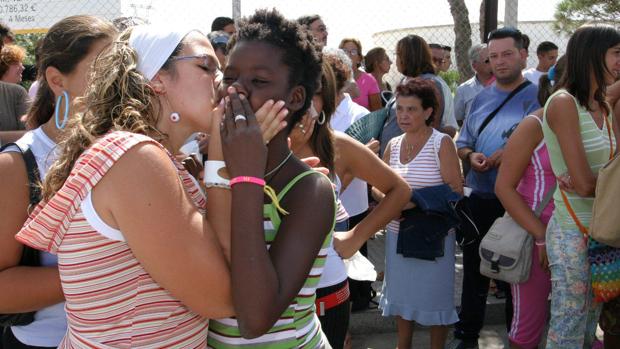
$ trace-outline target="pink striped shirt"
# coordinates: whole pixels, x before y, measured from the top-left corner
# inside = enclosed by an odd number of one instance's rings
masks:
[[[517,190],[529,207],[534,211],[541,202],[548,191],[555,187],[556,183],[555,175],[552,170],[550,159],[547,148],[543,140],[535,149],[533,153],[530,161],[517,188]],[[552,199],[542,212],[540,219],[546,225],[551,218],[554,208],[554,203]],[[536,119],[542,125],[542,121],[536,115],[529,115],[525,117],[530,117]]]
[[[112,240],[100,234],[87,222],[80,208],[81,201],[124,153],[139,143],[148,142],[162,146],[149,137],[132,133],[117,131],[102,137],[80,156],[64,185],[47,203],[40,203],[16,237],[20,242],[57,255],[61,282],[66,299],[66,309],[68,320],[68,331],[58,348],[205,348],[209,322],[190,311],[152,278],[134,256],[126,242]],[[184,186],[198,208],[204,213],[205,198],[183,167],[171,156]]]

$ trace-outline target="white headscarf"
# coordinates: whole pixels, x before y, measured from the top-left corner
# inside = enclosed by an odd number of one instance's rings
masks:
[[[174,51],[175,49],[186,35],[195,29],[182,28],[177,29],[162,25],[140,25],[133,27],[129,40],[130,46],[136,50],[138,57],[138,63],[137,68],[147,79],[151,80],[161,68]]]

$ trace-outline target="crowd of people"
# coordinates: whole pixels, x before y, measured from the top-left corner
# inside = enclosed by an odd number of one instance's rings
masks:
[[[450,69],[452,48],[411,34],[398,39],[393,59],[382,46],[364,52],[359,38],[342,38],[337,48],[327,47],[328,28],[319,14],[289,20],[275,9],[260,10],[243,19],[215,18],[210,33],[182,26],[147,24],[126,17],[111,22],[88,15],[69,16],[54,24],[36,46],[36,79],[28,92],[21,84],[26,53],[7,26],[0,25],[0,262],[0,348],[350,348],[349,317],[365,284],[348,277],[347,259],[365,259],[367,241],[381,230],[385,236],[385,268],[379,306],[384,317],[396,317],[398,348],[410,348],[415,324],[429,327],[431,349],[477,349],[491,282],[505,297],[506,329],[511,348],[620,348],[620,248],[601,244],[588,236],[599,170],[615,157],[620,129],[620,30],[606,25],[586,25],[576,30],[565,48],[545,40],[537,48],[538,66],[526,68],[529,38],[513,27],[492,30],[486,44],[474,45],[467,54],[475,75],[453,90],[439,74]],[[482,239],[503,215],[509,216],[530,235],[531,263],[524,282],[495,281],[480,273]],[[610,290],[602,300],[593,296],[592,264],[604,257]],[[463,253],[463,279],[460,309],[454,303],[457,248]],[[403,78],[393,87],[384,79],[393,63]],[[605,334],[602,342],[594,336],[598,324]],[[450,327],[454,328],[453,340],[448,343]]]

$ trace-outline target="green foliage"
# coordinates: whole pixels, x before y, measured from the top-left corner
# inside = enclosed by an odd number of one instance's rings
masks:
[[[580,26],[591,21],[611,23],[618,25],[620,16],[620,1],[616,0],[562,0],[556,7],[554,28],[560,32],[571,33]]]
[[[439,72],[439,76],[447,83],[451,90],[453,95],[456,91],[457,86],[458,87],[460,76],[459,72],[455,70],[450,70],[446,72]]]
[[[27,52],[27,56],[24,62],[25,65],[35,65],[35,50],[37,42],[44,37],[45,34],[37,33],[32,33],[30,34],[17,34],[16,37],[15,44],[24,48]]]

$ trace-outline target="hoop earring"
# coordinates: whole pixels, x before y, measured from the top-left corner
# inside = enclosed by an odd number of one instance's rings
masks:
[[[323,125],[324,124],[326,120],[326,116],[324,111],[321,111],[318,118],[317,117],[317,122],[319,125]]]
[[[178,113],[174,112],[172,113],[171,113],[169,117],[172,122],[174,123],[178,123],[180,120],[180,115]]]
[[[68,91],[63,91],[61,95],[59,95],[56,101],[54,117],[55,117],[55,124],[57,129],[63,129],[66,125],[68,121],[69,107],[69,96],[67,92]],[[65,108],[62,123],[60,122],[59,117],[59,107],[62,100],[64,96],[65,104]]]

